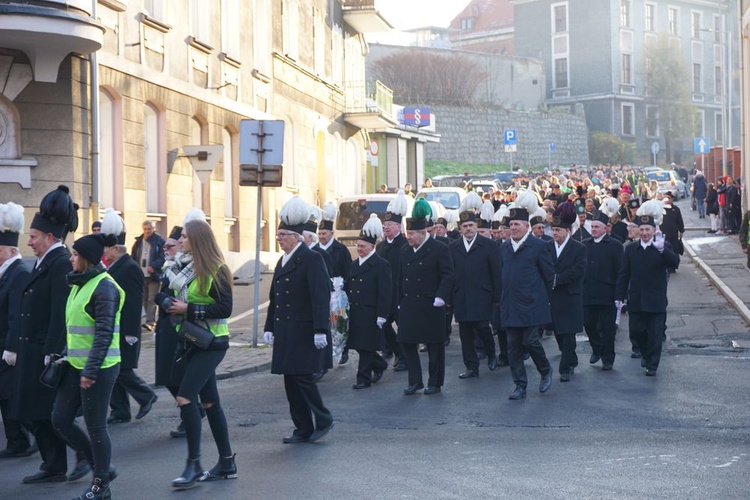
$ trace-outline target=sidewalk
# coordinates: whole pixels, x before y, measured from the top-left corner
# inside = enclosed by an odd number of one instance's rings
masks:
[[[747,257],[743,252],[737,235],[708,234],[707,231],[710,227],[709,219],[699,219],[697,211],[691,211],[689,199],[675,203],[682,212],[686,230],[683,241],[685,248],[683,259],[692,259],[711,283],[729,302],[737,311],[747,325],[750,325],[750,310],[747,306],[750,302],[750,271],[747,267]],[[747,345],[737,347],[750,348],[750,341]]]
[[[272,274],[262,274],[260,283],[258,329],[258,347],[253,348],[254,296],[254,286],[252,282],[247,285],[235,285],[233,297],[233,316],[229,319],[230,339],[230,346],[225,357],[217,369],[217,378],[222,379],[244,375],[248,373],[270,369],[272,349],[262,343],[263,326],[265,321],[268,297],[272,278]],[[155,355],[154,334],[145,330],[142,333],[142,343],[139,361],[139,368],[135,371],[148,383],[153,385],[155,378]]]

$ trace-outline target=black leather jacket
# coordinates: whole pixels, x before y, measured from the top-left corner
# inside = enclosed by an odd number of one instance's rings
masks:
[[[114,334],[115,319],[119,306],[119,291],[111,281],[102,279],[97,286],[89,302],[84,309],[95,321],[95,330],[94,341],[85,366],[80,375],[95,380],[109,348]],[[93,278],[106,271],[103,266],[100,264],[84,273],[71,272],[66,277],[67,283],[71,286],[77,285],[81,287]]]

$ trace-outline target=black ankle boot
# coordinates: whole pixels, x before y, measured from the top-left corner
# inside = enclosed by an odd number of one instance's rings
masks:
[[[180,488],[184,489],[193,487],[197,481],[206,473],[203,469],[200,463],[200,459],[188,459],[186,465],[185,469],[181,476],[172,481],[172,486],[176,488]]]
[[[108,483],[105,483],[100,477],[95,477],[90,487],[79,496],[72,500],[107,500],[111,499],[111,492]]]
[[[214,481],[224,479],[235,479],[238,477],[235,459],[236,454],[234,454],[230,457],[220,457],[218,463],[205,475],[198,480],[200,481]]]

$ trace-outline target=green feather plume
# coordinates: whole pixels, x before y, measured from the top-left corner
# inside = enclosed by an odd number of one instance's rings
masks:
[[[417,219],[426,219],[431,216],[432,212],[431,208],[428,202],[423,198],[419,198],[414,204],[412,212],[412,218]]]

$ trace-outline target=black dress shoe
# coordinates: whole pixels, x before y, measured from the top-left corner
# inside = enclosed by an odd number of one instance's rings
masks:
[[[112,424],[125,423],[132,421],[130,417],[126,417],[114,416],[115,415],[108,417],[107,422],[108,424]]]
[[[348,350],[344,350],[341,355],[338,364],[341,365],[345,364],[348,362],[349,358],[349,354]]]
[[[488,358],[488,367],[490,371],[494,371],[497,367],[498,365],[497,358],[493,355]]]
[[[394,364],[393,370],[396,372],[404,371],[408,370],[408,368],[405,362],[400,362],[395,365]]]
[[[552,374],[553,370],[551,368],[550,370],[547,374],[542,376],[542,378],[540,382],[539,391],[541,393],[547,392],[549,389],[551,385],[552,379]]]
[[[570,374],[566,373],[561,373],[560,376],[560,381],[563,382],[569,382],[570,380]]]
[[[460,374],[459,373],[459,378],[462,379],[475,378],[479,376],[478,371],[476,370],[467,369],[466,371]]]
[[[153,404],[158,400],[158,397],[155,393],[150,400],[144,405],[140,408],[135,418],[137,420],[138,420],[144,417],[149,413],[152,408]]]
[[[68,475],[68,481],[70,482],[78,480],[87,475],[91,472],[91,466],[88,461],[84,459],[77,462],[75,467],[73,471]]]
[[[357,382],[351,387],[356,390],[363,389],[371,387],[371,384],[367,382]]]
[[[316,442],[324,438],[330,431],[334,427],[334,423],[332,422],[327,426],[320,429],[316,429],[310,436],[308,439],[309,442]]]
[[[502,358],[500,358],[499,357],[497,366],[500,367],[502,367],[509,366],[509,362],[508,359]]]
[[[590,364],[594,364],[598,362],[600,360],[600,356],[592,353],[590,357],[589,362]]]
[[[208,471],[204,471],[200,463],[200,459],[188,459],[186,465],[185,469],[180,477],[177,478],[172,481],[172,487],[180,489],[186,489],[194,487],[199,480],[208,474]]]
[[[198,479],[201,482],[206,482],[215,481],[223,479],[236,479],[238,476],[235,460],[236,453],[229,457],[220,457],[217,464],[205,475]]]
[[[415,394],[420,390],[424,388],[424,384],[420,383],[418,384],[409,385],[403,392],[404,395],[411,395]]]
[[[646,369],[646,373],[645,371],[646,376],[650,376],[652,377],[656,375],[656,370],[652,369]]]
[[[381,380],[383,375],[383,371],[382,370],[380,371],[374,371],[371,378],[372,383],[376,383],[380,380]]]
[[[23,484],[35,484],[57,482],[63,482],[67,481],[67,476],[63,473],[54,473],[40,470],[36,473],[32,475],[24,477],[22,481]]]
[[[603,371],[608,371],[612,370],[613,366],[613,364],[611,363],[603,363],[602,368]]]
[[[303,443],[308,441],[307,437],[300,436],[298,435],[292,434],[291,436],[285,437],[282,440],[283,443],[288,444],[292,444]]]
[[[525,389],[520,387],[521,386],[516,386],[513,392],[510,394],[509,399],[511,400],[515,400],[522,399],[526,397],[526,391]]]
[[[436,394],[441,392],[441,387],[439,386],[429,386],[424,390],[423,394],[427,395],[431,395]]]

